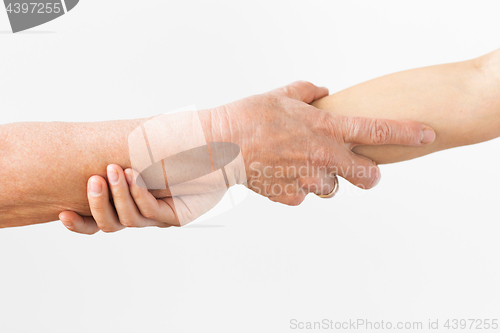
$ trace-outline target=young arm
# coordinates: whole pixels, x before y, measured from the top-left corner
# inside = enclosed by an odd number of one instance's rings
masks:
[[[441,150],[486,141],[500,136],[500,49],[473,60],[410,70],[384,76],[362,83],[326,97],[313,103],[316,107],[344,115],[418,121],[428,125],[436,131],[436,140],[431,144],[419,147],[407,147],[390,145],[380,146],[358,146],[353,149],[354,152],[367,157],[381,164],[403,161]]]

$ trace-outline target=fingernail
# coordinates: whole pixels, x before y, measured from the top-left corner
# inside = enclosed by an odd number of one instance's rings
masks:
[[[65,219],[61,219],[61,221],[65,226],[65,227],[69,229],[73,229],[73,225],[70,220]]]
[[[427,144],[432,143],[435,139],[435,134],[433,130],[428,128],[425,128],[422,132],[421,139],[421,143],[423,144]]]
[[[113,185],[115,185],[118,183],[118,179],[119,177],[117,172],[114,168],[110,167],[107,168],[108,178],[109,182]]]
[[[100,195],[102,191],[102,187],[100,182],[96,180],[92,180],[91,179],[89,188],[90,187],[89,191],[91,195],[96,197]]]
[[[129,185],[131,185],[133,180],[132,177],[132,171],[130,170],[125,170],[125,173],[126,179]]]

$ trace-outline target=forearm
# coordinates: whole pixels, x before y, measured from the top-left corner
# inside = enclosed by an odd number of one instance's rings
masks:
[[[313,104],[319,108],[350,116],[356,116],[417,121],[428,125],[436,131],[436,139],[434,143],[419,147],[397,146],[359,146],[354,148],[354,152],[368,157],[379,163],[391,163],[411,159],[444,149],[486,141],[500,136],[500,49],[487,55],[474,60],[411,70],[388,75],[352,87],[319,100]]]
[[[60,211],[71,210],[83,215],[90,215],[86,191],[87,179],[93,175],[106,175],[106,165],[113,163],[118,164],[123,167],[130,167],[128,151],[128,134],[141,123],[141,119],[95,123],[14,123],[0,126],[0,162],[2,166],[0,173],[0,227],[20,226],[57,220]]]

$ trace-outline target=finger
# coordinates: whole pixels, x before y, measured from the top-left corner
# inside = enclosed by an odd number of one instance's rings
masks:
[[[126,178],[122,168],[117,165],[109,165],[107,168],[107,173],[114,204],[118,217],[119,222],[126,227],[140,227],[155,226],[159,224],[157,221],[154,221],[142,215],[139,210],[130,192]]]
[[[328,167],[326,168],[319,168],[310,170],[310,177],[301,177],[298,182],[299,186],[298,190],[305,191],[305,193],[312,193],[321,196],[325,195],[330,194],[338,187],[337,177],[335,171]],[[289,185],[285,185],[285,188],[288,190]],[[287,190],[287,194],[290,194],[291,192]]]
[[[311,192],[322,198],[332,198],[337,193],[339,188],[339,184],[337,176],[333,176],[333,177],[322,178],[319,183],[316,191],[312,192],[311,190]]]
[[[59,214],[59,218],[65,227],[69,230],[78,233],[90,235],[94,234],[100,230],[96,222],[92,217],[82,216],[74,212],[70,211],[66,211]]]
[[[335,196],[337,193],[339,189],[339,184],[338,179],[339,178],[335,177],[335,182],[334,187],[329,193],[321,194],[317,194],[320,198],[327,199],[329,199]]]
[[[314,101],[323,97],[327,96],[329,93],[328,89],[324,87],[318,87],[311,83],[306,81],[297,81],[284,87],[278,89],[279,92],[290,98],[298,100],[304,102],[308,104]]]
[[[109,200],[109,194],[106,182],[101,176],[92,176],[88,182],[88,199],[92,215],[100,230],[107,233],[121,230],[125,227],[119,222],[117,214],[113,206]]]
[[[396,144],[400,145],[419,146],[433,142],[435,139],[435,132],[429,127],[423,124],[411,121],[398,121],[385,119],[381,119],[357,117],[339,117],[345,142],[354,144],[353,146],[361,144],[368,145]]]
[[[337,165],[331,167],[332,173],[342,177],[357,187],[364,189],[370,189],[377,185],[381,177],[380,171],[377,165],[370,159],[346,150],[345,156],[338,160],[337,161]]]
[[[148,191],[139,173],[131,169],[125,169],[125,175],[130,191],[131,196],[135,204],[141,215],[147,219],[156,221],[156,226],[163,227],[173,226],[179,224],[175,209],[173,198],[165,198],[159,201]]]
[[[304,200],[307,194],[305,191],[298,191],[298,192],[292,194],[292,193],[286,194],[288,193],[284,193],[277,196],[273,196],[269,197],[270,200],[274,202],[278,202],[286,205],[293,206],[297,206],[301,204]]]

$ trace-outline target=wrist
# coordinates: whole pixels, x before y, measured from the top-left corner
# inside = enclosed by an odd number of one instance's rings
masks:
[[[230,142],[238,144],[234,139],[231,133],[230,116],[226,106],[219,107],[198,111],[199,116],[207,143],[210,142]]]
[[[240,124],[233,119],[230,111],[230,107],[225,106],[199,111],[200,120],[202,125],[207,143],[214,142],[221,142],[235,144],[225,146],[228,151],[223,152],[223,156],[237,156],[233,159],[224,167],[227,174],[229,186],[246,183],[246,178],[245,163],[243,158],[244,154],[244,150],[240,128]]]

